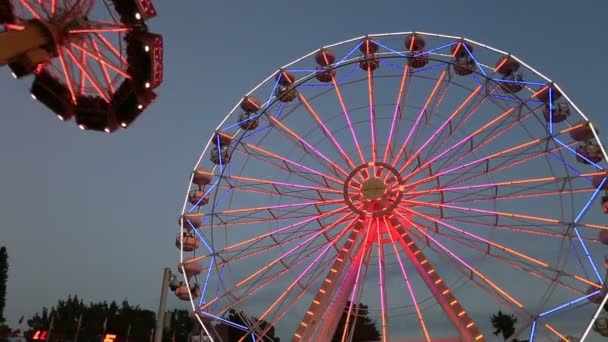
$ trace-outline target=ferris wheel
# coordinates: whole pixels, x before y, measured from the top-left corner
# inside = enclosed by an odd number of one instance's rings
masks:
[[[209,137],[194,169],[180,220],[176,245],[181,251],[179,268],[185,279],[174,291],[179,298],[190,302],[206,333],[216,340],[226,339],[226,327],[242,331],[242,341],[270,341],[269,335],[292,341],[358,340],[355,330],[363,310],[383,341],[486,341],[493,331],[489,316],[499,311],[515,316],[519,322],[513,338],[535,341],[557,341],[586,337],[606,300],[604,256],[608,239],[604,211],[608,212],[608,197],[602,196],[607,187],[603,162],[607,157],[595,127],[558,85],[513,55],[466,38],[418,32],[367,35],[323,47],[281,67],[238,101]],[[228,319],[228,314],[238,314],[239,321]]]
[[[111,132],[130,126],[156,98],[155,90],[163,81],[163,36],[149,32],[146,21],[156,16],[157,12],[150,0],[0,0],[0,66],[8,65],[14,78],[35,75],[30,95],[49,109],[63,122],[74,118],[79,129]]]

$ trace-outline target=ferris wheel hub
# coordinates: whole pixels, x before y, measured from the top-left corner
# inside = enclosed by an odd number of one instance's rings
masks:
[[[349,174],[344,184],[343,192],[346,203],[352,211],[360,215],[377,217],[388,215],[398,206],[401,201],[404,189],[403,180],[399,172],[392,166],[383,162],[368,162],[357,167]]]

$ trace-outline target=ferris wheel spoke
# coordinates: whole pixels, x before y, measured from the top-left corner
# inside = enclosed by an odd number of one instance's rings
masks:
[[[101,98],[108,103],[110,103],[110,99],[108,95],[103,89],[96,79],[94,75],[92,75],[89,71],[78,59],[69,48],[64,48],[65,51],[80,71],[80,72],[84,74],[87,80],[94,88],[98,93]]]
[[[127,60],[112,44],[109,40],[100,33],[94,33],[94,37],[101,41],[103,46],[107,49],[124,65],[128,65],[128,61]]]
[[[326,227],[324,227],[313,235],[283,254],[266,265],[237,283],[236,283],[235,287],[241,287],[241,286],[262,274],[263,274],[272,268],[276,265],[282,262],[296,251],[300,249],[303,249],[320,236],[328,232],[339,224],[344,222],[347,218],[353,214],[351,213],[347,213],[339,219],[334,222]]]
[[[28,0],[20,0],[21,4],[34,16],[34,18],[38,19],[42,19],[42,17],[40,13],[36,10],[33,7],[29,2]]]
[[[302,93],[298,91],[298,98],[303,105],[311,116],[312,116],[319,127],[324,133],[329,138],[348,166],[348,167],[353,169],[356,167],[350,158],[341,145],[337,140],[332,132],[328,128],[323,121],[320,116],[315,110],[310,103]]]
[[[500,115],[496,117],[472,133],[468,136],[462,139],[442,152],[426,162],[420,166],[415,168],[408,176],[409,180],[410,179],[420,172],[431,166],[433,163],[442,158],[449,153],[463,146],[468,142],[472,142],[475,137],[496,123],[499,122],[511,114],[516,108],[511,107]],[[453,134],[457,129],[449,133]],[[433,155],[432,151],[429,155]],[[444,142],[448,140],[445,138]],[[443,144],[438,145],[442,146]]]
[[[329,251],[339,240],[342,237],[347,233],[349,228],[355,223],[356,219],[351,219],[347,226],[347,228],[338,233],[335,237],[327,241],[323,249],[312,262],[308,265],[304,271],[300,273],[296,279],[278,296],[276,300],[272,302],[260,317],[263,319],[269,315],[276,306],[290,294],[290,293],[310,271],[313,267],[313,266],[318,264],[326,255]],[[318,276],[323,272],[317,272]],[[329,266],[329,263],[326,265]]]
[[[285,164],[288,172],[304,177],[303,174],[314,174],[322,179],[318,181],[328,187],[330,181],[341,186],[343,185],[343,181],[302,164],[291,160],[282,155],[270,151],[249,143],[242,142],[239,146],[242,146],[247,153],[253,156],[253,150],[261,156],[274,161],[279,161]],[[304,171],[297,171],[288,165],[294,166],[296,168]],[[282,168],[282,167],[274,163],[271,164],[278,168]],[[250,148],[252,151],[248,151]],[[306,179],[310,179],[307,176]]]
[[[80,73],[79,91],[80,95],[85,93],[86,85],[86,81],[84,73]],[[87,57],[85,53],[81,51],[80,56],[82,65],[83,64],[86,68],[87,64]],[[83,42],[83,47],[87,48],[86,47],[86,42]]]
[[[91,44],[94,50],[90,50],[84,43],[80,44],[73,42],[70,43],[71,46],[85,54],[90,58],[94,60],[99,63],[102,68],[106,68],[106,74],[108,71],[107,69],[110,69],[121,76],[130,79],[131,77],[117,65],[112,62],[106,57],[102,53],[96,41],[92,39],[90,39]]]
[[[499,158],[505,159],[510,156],[513,158],[524,156],[516,162],[509,162],[506,167],[511,167],[547,154],[548,153],[557,151],[562,149],[560,146],[552,150],[543,149],[541,153],[535,152],[530,158],[529,153],[522,153],[522,151],[526,151],[539,146],[542,142],[547,142],[548,138],[540,139],[541,138],[531,140],[492,154],[452,168],[444,171],[436,171],[430,176],[408,183],[407,187],[412,189],[419,185],[435,180],[437,178],[444,176],[449,175],[458,171],[465,172],[460,174],[460,176],[468,175],[466,171],[463,171],[474,167],[481,167],[482,169],[481,173],[485,175],[501,170],[500,167],[491,168],[490,162]],[[478,177],[478,175],[467,178],[466,180],[470,180]],[[451,181],[450,185],[454,185],[455,183]],[[505,163],[499,165],[504,167]]]
[[[401,112],[401,108],[402,100],[405,96],[406,89],[406,85],[409,90],[409,86],[407,86],[407,82],[409,78],[409,64],[405,64],[402,75],[399,89],[395,103],[395,107],[390,127],[384,154],[383,161],[385,163],[387,163],[389,152],[393,153],[392,152],[392,141],[398,116],[400,116]]]
[[[393,215],[388,218],[391,225],[389,233],[391,239],[397,242],[414,267],[419,277],[423,282],[426,287],[437,301],[442,310],[453,325],[464,339],[477,341],[484,338],[480,330],[466,312],[464,308],[453,294],[435,268],[410,235],[411,229],[406,230],[404,226],[404,222],[410,223],[403,220],[403,215],[398,214],[401,219]]]
[[[86,22],[89,26],[85,28],[71,29],[67,32],[71,34],[96,33],[123,33],[132,30],[132,28],[123,25],[119,25],[112,23],[106,23],[91,21]]]
[[[402,144],[400,149],[393,159],[391,166],[394,168],[396,168],[402,155],[404,154],[406,148],[407,148],[412,137],[418,128],[422,119],[426,114],[428,108],[434,99],[443,82],[445,77],[447,74],[447,70],[443,70],[436,82],[431,92],[427,98],[424,105],[420,111],[416,120],[409,131],[408,134]]]
[[[515,256],[517,259],[511,259],[512,261],[525,267],[533,266],[536,270],[540,270],[551,272],[550,279],[562,276],[568,277],[592,286],[601,287],[601,285],[595,283],[590,280],[577,275],[572,275],[545,262],[531,256],[480,236],[453,225],[449,224],[444,221],[407,208],[406,211],[411,212],[416,217],[421,217],[434,224],[435,227],[441,226],[468,240],[474,240],[475,242],[485,244],[487,247],[480,249],[484,254],[496,256],[494,257],[499,258],[501,257],[496,253],[492,253],[492,247],[496,250]],[[429,229],[432,227],[425,226]],[[421,223],[415,222],[419,225]]]
[[[472,139],[471,142],[471,146],[463,145],[460,147],[469,147],[461,154],[455,153],[451,153],[442,158],[444,160],[442,164],[435,168],[435,172],[443,170],[471,156],[482,148],[487,146],[494,141],[509,132],[520,124],[525,120],[529,118],[534,118],[533,111],[523,116],[518,120],[502,128],[500,126],[496,126],[484,136],[478,138],[476,145]],[[442,160],[440,158],[436,161]]]
[[[333,86],[341,108],[347,122],[354,142],[359,156],[361,161],[361,163],[365,163],[365,158],[362,150],[360,145],[351,120],[348,109],[345,102],[340,88],[339,83],[335,76],[336,75],[332,75],[332,80]]]
[[[454,235],[439,231],[437,234],[442,237],[467,248],[474,250],[485,256],[486,255],[491,257],[499,262],[506,264],[530,275],[550,283],[554,282],[563,288],[578,294],[584,295],[584,291],[580,289],[574,288],[560,279],[565,278],[569,278],[582,285],[583,284],[600,289],[603,286],[599,284],[579,275],[574,275],[559,269],[554,266],[549,265],[546,267],[539,267],[529,263],[522,263],[520,258],[507,258],[494,253],[486,247],[479,246],[479,244],[472,243],[470,239]],[[432,227],[416,221],[415,223],[428,230],[435,230]]]
[[[331,166],[330,170],[332,170],[336,173],[341,173],[345,176],[350,175],[345,170],[332,160],[326,156],[316,148],[310,143],[300,136],[294,131],[278,120],[272,116],[269,115],[265,117],[270,121],[271,125],[275,125],[288,135],[294,138],[302,144],[300,149],[306,152],[311,151]],[[295,144],[296,146],[300,146],[299,144]],[[302,147],[308,148],[306,149]]]
[[[108,67],[106,63],[102,62],[104,60],[100,58],[97,61],[100,66],[101,67],[105,82],[109,89],[111,94],[115,94],[115,88],[108,71]],[[101,52],[98,45],[96,41],[92,39],[89,39],[95,51],[97,56],[101,56]],[[128,74],[119,69],[115,69],[120,71],[116,72],[127,79],[132,78]]]
[[[492,247],[496,249],[518,257],[539,266],[548,268],[549,264],[526,254],[515,250],[506,246],[492,241],[453,225],[447,223],[443,221],[417,211],[412,210],[406,207],[405,210],[412,213],[417,217],[421,217],[439,226],[446,228],[452,231],[463,235],[476,241],[487,245],[487,249],[489,254]]]
[[[406,217],[398,213],[397,213],[401,218],[407,222],[419,232],[427,239],[440,248],[441,251],[450,257],[458,266],[466,268],[469,272],[469,276],[472,278],[475,276],[485,283],[493,288],[496,292],[522,310],[525,306],[513,296],[503,289],[477,269],[470,265],[456,254],[425,231],[419,227]]]
[[[414,306],[419,323],[424,335],[427,342],[431,342],[431,340],[429,332],[420,307],[416,299],[417,298],[414,290],[411,284],[402,259],[397,247],[394,229],[389,229],[389,236],[391,243],[391,245],[398,263],[400,270],[407,288],[411,300]],[[383,216],[384,224],[387,225],[386,219]]]
[[[283,268],[274,274],[268,277],[260,284],[252,284],[242,295],[238,296],[238,299],[220,311],[222,312],[239,303],[251,297],[268,286],[279,278],[285,275],[295,267],[309,261],[310,258],[316,255],[318,256],[309,264],[307,268],[309,271],[304,273],[309,273],[313,264],[316,267],[324,267],[322,262],[320,262],[324,254],[326,254],[345,233],[343,230],[331,239],[327,239],[327,243],[316,246],[305,254],[301,253],[294,259],[295,261],[289,265],[282,263]],[[200,308],[202,311],[214,303],[210,302]],[[222,298],[226,295],[222,295],[213,299],[213,302],[223,299]],[[297,282],[304,291],[307,287],[300,284],[302,279]],[[228,291],[230,293],[236,289],[234,287]],[[309,282],[313,281],[312,278]],[[325,261],[326,264],[329,261]],[[301,274],[303,278],[304,274]],[[319,275],[314,276],[318,277]]]
[[[403,195],[409,199],[421,199],[435,195],[440,195],[442,198],[449,195],[449,200],[443,200],[442,203],[453,204],[465,204],[482,203],[485,201],[503,201],[536,198],[540,197],[553,198],[564,196],[569,194],[588,193],[593,193],[596,189],[591,186],[577,189],[569,187],[569,183],[573,180],[581,179],[594,176],[601,173],[594,173],[590,174],[581,174],[580,176],[548,177],[521,179],[512,181],[480,184],[473,184],[466,186],[448,186],[441,188],[430,189],[408,192]]]
[[[312,216],[309,215],[308,218],[298,222],[284,226],[273,231],[260,235],[256,237],[241,241],[230,245],[225,247],[224,250],[226,251],[239,248],[253,243],[257,243],[262,241],[268,238],[274,238],[278,234],[287,232],[292,229],[299,227],[301,228],[312,222],[322,222],[319,220],[325,219],[344,212],[348,211],[346,206],[324,213]]]
[[[436,136],[440,134],[445,128],[457,115],[461,113],[464,108],[476,97],[482,89],[482,86],[478,86],[465,100],[463,100],[459,106],[453,112],[442,124],[429,138],[422,146],[415,151],[413,155],[409,156],[407,160],[403,166],[399,170],[400,173],[403,173],[428,145],[428,144],[434,140]],[[406,181],[408,178],[406,176]]]
[[[376,119],[374,93],[374,78],[373,73],[371,68],[367,68],[368,97],[369,101],[369,111],[370,117],[369,121],[370,125],[371,150],[372,154],[371,158],[372,162],[377,160],[377,155],[376,132]]]
[[[276,222],[303,218],[311,215],[311,213],[321,213],[325,211],[322,207],[327,206],[331,206],[342,205],[344,201],[342,199],[338,200],[331,200],[304,202],[277,205],[262,207],[252,207],[229,209],[230,210],[214,211],[204,216],[211,217],[220,222],[214,222],[215,225],[228,225],[259,224],[263,222]]]
[[[264,186],[263,189],[267,189],[267,187],[275,190],[277,194],[281,195],[283,192],[290,193],[306,190],[310,190],[321,193],[334,194],[342,195],[343,191],[327,187],[319,187],[303,184],[290,183],[258,178],[231,175],[229,176],[224,175],[223,180],[232,187],[256,187]]]
[[[227,191],[233,191],[235,194],[240,193],[257,194],[273,196],[284,199],[297,200],[311,201],[326,200],[325,198],[321,197],[319,192],[303,189],[304,190],[285,192],[277,192],[277,189],[273,188],[263,188],[259,186],[251,185],[236,186],[229,184],[218,184],[218,188]]]
[[[402,200],[404,201],[422,207],[429,207],[449,209],[465,212],[496,216],[497,224],[500,219],[525,220],[548,223],[555,225],[560,225],[569,226],[573,224],[572,222],[566,222],[555,219],[539,216],[498,211],[482,209],[471,208],[439,203],[420,202],[408,200]],[[579,223],[576,225],[588,228],[604,229],[608,229],[608,226],[583,223]]]
[[[64,55],[63,49],[59,48],[58,51],[58,55],[62,69],[63,74],[65,78],[66,82],[71,98],[72,103],[76,104],[76,97],[73,85],[74,83],[73,81],[71,72],[67,65],[66,59]]]

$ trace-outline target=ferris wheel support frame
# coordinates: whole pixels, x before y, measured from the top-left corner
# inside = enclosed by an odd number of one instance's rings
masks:
[[[22,30],[11,30],[0,33],[0,67],[16,61],[28,62],[28,64],[35,65],[45,62],[53,56],[44,47],[54,44],[50,38],[49,32],[41,22],[32,21],[24,26]]]

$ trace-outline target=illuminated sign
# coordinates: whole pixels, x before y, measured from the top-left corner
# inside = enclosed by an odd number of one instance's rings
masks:
[[[47,339],[48,331],[45,331],[37,330],[34,335],[32,339],[35,340],[45,341]]]
[[[104,338],[103,342],[114,342],[117,337],[117,335],[113,334],[106,334]]]

